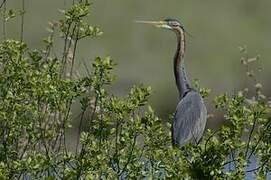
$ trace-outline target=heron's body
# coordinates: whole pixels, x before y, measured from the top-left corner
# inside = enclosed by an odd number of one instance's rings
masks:
[[[177,106],[175,114],[172,128],[172,132],[173,144],[177,144],[181,147],[188,143],[188,142],[197,143],[201,138],[203,134],[205,127],[206,123],[207,111],[203,101],[201,97],[197,91],[191,90],[181,99]]]
[[[204,103],[202,98],[198,92],[193,89],[187,77],[184,65],[185,39],[185,32],[184,28],[178,20],[172,19],[167,19],[163,21],[140,21],[140,23],[144,23],[153,24],[158,27],[169,29],[175,32],[177,39],[177,49],[174,58],[174,72],[176,83],[177,89],[178,87],[180,101],[177,106],[174,118],[172,125],[172,142],[180,147],[182,147],[186,144],[190,142],[194,143],[198,143],[202,136],[205,128],[207,116],[207,111]]]

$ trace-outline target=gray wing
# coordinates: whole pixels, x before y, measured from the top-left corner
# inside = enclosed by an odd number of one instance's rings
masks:
[[[194,143],[198,142],[202,136],[205,128],[207,116],[207,111],[202,98],[201,97],[196,91],[189,91],[178,104],[176,109],[172,130],[173,144],[177,144],[181,147],[183,146],[190,141]]]

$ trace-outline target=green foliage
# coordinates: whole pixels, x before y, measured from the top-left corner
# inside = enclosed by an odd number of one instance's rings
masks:
[[[218,131],[207,130],[201,142],[197,145],[189,144],[183,148],[172,147],[171,142],[170,123],[160,119],[148,104],[148,100],[151,94],[151,87],[133,86],[127,96],[121,97],[109,93],[108,88],[115,78],[112,72],[115,64],[110,57],[96,57],[92,63],[91,71],[86,67],[88,74],[84,76],[74,77],[74,66],[76,59],[77,45],[82,38],[89,37],[94,38],[102,34],[98,27],[85,23],[85,18],[89,13],[90,3],[80,1],[67,10],[63,11],[64,17],[57,22],[51,23],[49,29],[50,35],[43,40],[45,46],[43,50],[30,50],[24,42],[10,39],[3,40],[0,45],[0,179],[22,179],[26,178],[39,179],[182,179],[243,179],[247,173],[255,173],[259,179],[265,179],[271,167],[271,146],[270,139],[271,125],[270,108],[262,91],[262,86],[256,79],[249,65],[259,58],[248,58],[245,48],[241,48],[243,55],[241,61],[245,65],[247,74],[253,81],[255,85],[255,93],[251,94],[247,89],[232,94],[226,93],[215,98],[215,107],[224,113],[225,123]],[[76,104],[77,99],[80,103],[81,109],[77,131],[78,137],[72,148],[68,146],[67,130],[72,128],[72,105]],[[63,39],[63,52],[59,58],[51,52],[57,32]],[[200,88],[198,81],[194,81],[195,87],[205,98],[210,93],[209,89]],[[252,157],[257,159],[257,165],[254,169],[250,167]]]
[[[207,97],[211,92],[211,89],[207,88],[202,88],[201,89],[200,84],[198,79],[194,79],[192,83],[193,83],[194,88],[198,91],[203,98]]]

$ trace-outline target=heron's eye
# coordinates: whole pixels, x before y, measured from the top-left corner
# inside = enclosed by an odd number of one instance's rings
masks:
[[[176,22],[171,22],[170,25],[174,27],[176,27],[180,25]]]

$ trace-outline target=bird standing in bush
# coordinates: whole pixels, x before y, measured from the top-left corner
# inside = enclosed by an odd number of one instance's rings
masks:
[[[190,142],[194,143],[198,143],[202,136],[205,128],[207,116],[207,111],[205,105],[201,96],[195,89],[193,89],[187,77],[185,68],[184,64],[185,42],[185,36],[186,32],[182,24],[178,20],[172,19],[166,19],[163,21],[135,21],[139,23],[151,24],[159,28],[168,29],[176,33],[177,39],[177,49],[174,58],[174,72],[176,83],[179,93],[179,98],[181,99],[177,106],[172,125],[172,137],[173,145],[177,145],[181,147]]]

